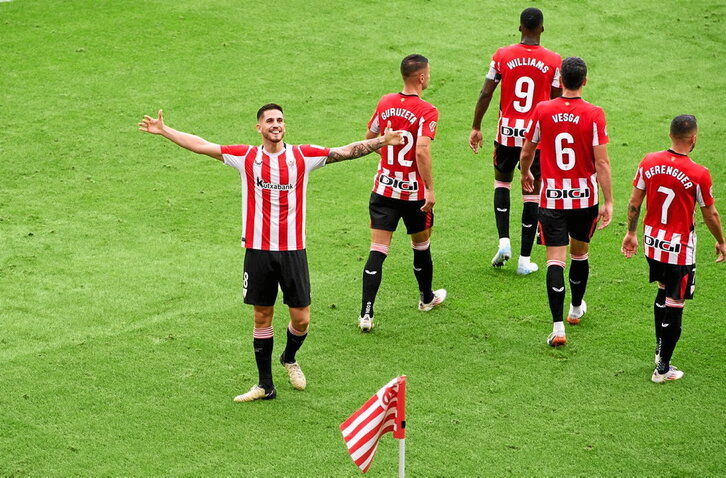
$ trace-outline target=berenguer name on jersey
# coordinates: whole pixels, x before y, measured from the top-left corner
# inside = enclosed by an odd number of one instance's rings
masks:
[[[685,189],[692,188],[693,184],[689,177],[684,173],[678,169],[672,166],[659,165],[655,165],[644,171],[646,178],[649,179],[654,175],[659,174],[664,174],[669,175],[675,178],[682,183]]]
[[[416,123],[417,117],[413,113],[408,110],[404,108],[390,108],[381,113],[381,119],[385,120],[392,116],[396,116],[401,117],[407,120],[412,124]]]

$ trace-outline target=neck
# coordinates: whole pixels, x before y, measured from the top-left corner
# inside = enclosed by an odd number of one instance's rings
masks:
[[[671,147],[670,149],[676,153],[688,156],[692,149],[690,144],[672,142]]]
[[[540,35],[538,34],[526,33],[522,33],[520,43],[521,43],[525,45],[529,45],[536,46],[540,44]]]
[[[402,91],[403,94],[410,95],[416,95],[420,96],[422,91],[422,86],[420,83],[414,84],[404,83]]]
[[[276,142],[272,142],[264,138],[262,145],[265,151],[270,154],[274,154],[278,153],[284,149],[284,142],[282,141]]]
[[[580,87],[580,88],[572,90],[573,89],[563,88],[562,95],[563,97],[572,98],[581,97],[582,95],[582,87]]]

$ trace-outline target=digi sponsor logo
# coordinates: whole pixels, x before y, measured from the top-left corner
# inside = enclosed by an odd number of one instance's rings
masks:
[[[669,241],[652,237],[654,236],[644,235],[644,242],[646,246],[661,250],[670,253],[674,253],[678,254],[681,249],[681,243],[673,243]]]
[[[409,191],[411,192],[419,190],[417,181],[407,181],[391,177],[381,173],[379,180],[380,184],[394,188],[403,191]]]
[[[546,199],[582,199],[590,197],[590,189],[556,189],[552,188],[546,190]]]
[[[506,126],[501,126],[500,129],[501,135],[505,137],[518,137],[523,138],[528,128],[514,128]]]

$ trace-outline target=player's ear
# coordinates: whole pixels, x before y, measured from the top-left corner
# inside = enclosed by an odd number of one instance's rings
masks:
[[[522,32],[522,26],[520,25],[518,29],[519,32]]]

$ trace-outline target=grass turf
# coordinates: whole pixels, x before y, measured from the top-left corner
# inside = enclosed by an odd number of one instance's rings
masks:
[[[517,41],[518,13],[529,4],[486,2],[373,2],[351,6],[322,1],[258,4],[232,1],[114,2],[17,0],[0,4],[0,121],[0,292],[0,475],[204,475],[357,476],[336,427],[380,386],[399,373],[409,375],[408,471],[411,476],[546,475],[718,475],[726,472],[724,421],[722,266],[711,263],[711,237],[702,225],[697,298],[685,310],[684,333],[673,361],[687,373],[683,381],[665,386],[652,385],[652,286],[648,286],[644,259],[625,260],[618,254],[632,174],[644,152],[666,148],[669,118],[688,111],[700,118],[700,140],[693,158],[711,168],[718,196],[726,178],[717,156],[724,146],[719,126],[726,71],[717,53],[723,49],[723,4],[716,2],[537,2],[545,13],[544,45],[564,55],[582,55],[591,67],[584,98],[605,108],[608,117],[616,207],[615,223],[594,237],[587,319],[568,332],[568,347],[552,351],[543,342],[550,328],[542,273],[517,278],[512,264],[500,272],[487,266],[497,240],[490,204],[492,175],[488,151],[474,157],[466,145],[474,103],[493,49]],[[367,203],[376,157],[326,167],[311,176],[308,207],[308,247],[313,289],[313,329],[299,357],[311,385],[303,394],[291,390],[279,365],[274,370],[280,394],[277,401],[236,405],[230,399],[255,382],[250,308],[241,305],[240,183],[236,172],[135,130],[140,116],[164,107],[168,124],[220,143],[257,143],[253,114],[263,102],[285,105],[289,142],[338,146],[360,138],[379,95],[399,89],[398,61],[410,52],[421,52],[432,60],[432,85],[423,97],[440,108],[440,127],[433,148],[438,203],[434,238],[435,286],[450,290],[447,305],[427,315],[418,314],[408,241],[399,230],[386,263],[374,334],[360,336],[356,329],[361,271],[368,247]],[[396,468],[396,445],[386,436],[369,475],[390,476]],[[493,138],[496,110],[493,105],[484,123],[485,142]],[[287,320],[282,307],[275,322],[280,352]],[[515,249],[519,204],[514,193],[512,231]],[[544,251],[537,247],[533,257],[542,267]]]

